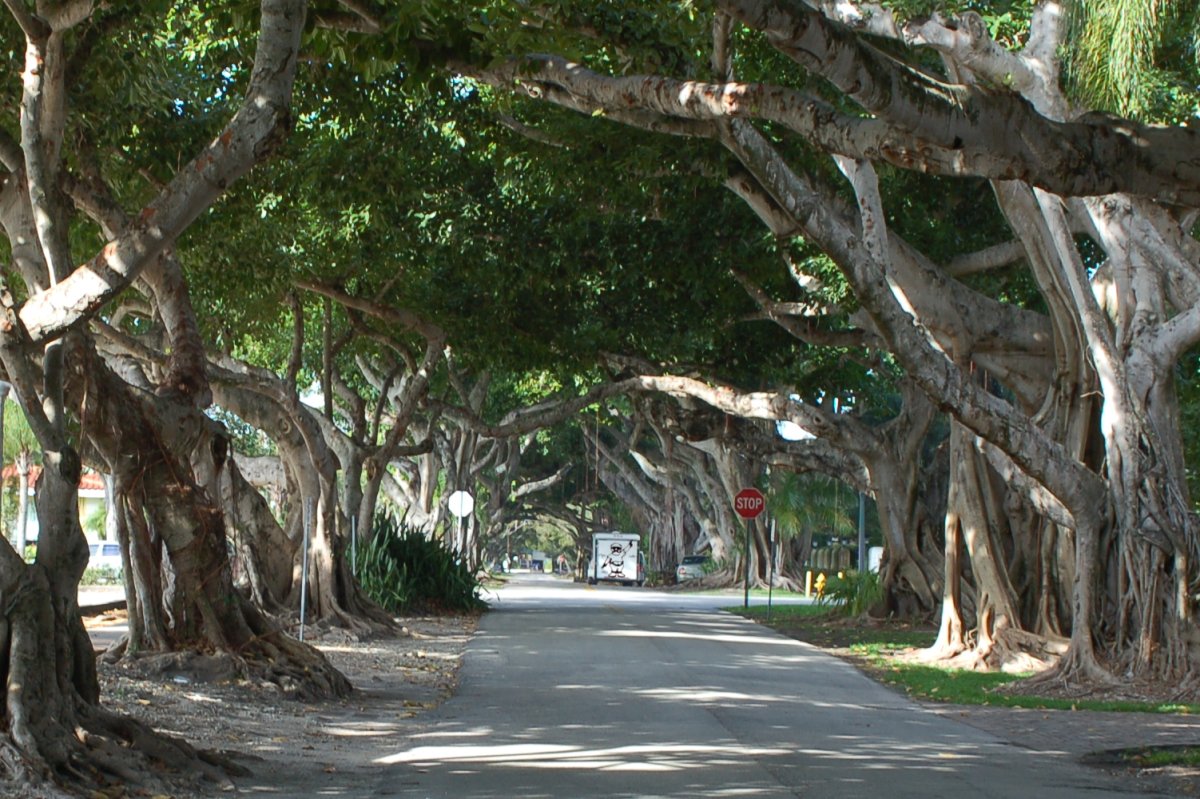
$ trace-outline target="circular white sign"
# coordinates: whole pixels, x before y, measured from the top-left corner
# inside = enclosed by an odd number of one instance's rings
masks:
[[[451,514],[457,517],[464,517],[470,514],[474,507],[474,500],[471,494],[465,491],[459,490],[452,493],[448,499],[448,508]]]

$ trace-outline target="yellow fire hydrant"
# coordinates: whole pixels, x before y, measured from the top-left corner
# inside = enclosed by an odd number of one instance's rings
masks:
[[[816,579],[815,584],[816,594],[819,598],[823,596],[827,581],[824,573],[819,573]]]

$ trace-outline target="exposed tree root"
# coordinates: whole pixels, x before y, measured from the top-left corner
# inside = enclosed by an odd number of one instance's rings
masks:
[[[40,772],[32,767],[22,756],[17,748],[7,741],[2,741],[0,745],[0,795],[28,797],[32,799],[68,799],[72,795],[63,791],[49,779],[49,774]]]
[[[728,568],[722,568],[706,574],[701,577],[686,581],[683,585],[694,590],[739,588],[744,587],[744,572],[738,571]],[[780,591],[802,592],[804,587],[802,581],[785,573],[775,573],[773,588]],[[769,586],[766,578],[758,575],[752,575],[752,588],[766,590]]]
[[[142,753],[155,762],[175,772],[197,774],[226,790],[234,789],[230,776],[246,776],[248,771],[229,760],[211,752],[201,752],[181,739],[165,735],[130,717],[113,714],[103,708],[89,708],[89,728],[103,732],[99,747],[89,742],[94,749],[109,753],[115,763],[120,763],[124,751],[131,748]],[[141,773],[135,771],[125,776],[126,781],[138,782]],[[94,742],[97,736],[93,733],[90,739]]]
[[[243,682],[277,691],[285,697],[306,700],[345,697],[353,691],[350,682],[328,662],[322,653],[280,632],[257,640],[253,647],[240,653],[205,653],[194,650],[177,651],[129,656],[126,652],[126,640],[122,639],[107,650],[102,657],[106,663],[120,663],[136,672],[181,682]]]
[[[99,704],[92,645],[73,603],[52,601],[42,569],[22,565],[18,590],[9,592],[8,614],[0,625],[0,640],[8,644],[7,674],[6,725],[0,735],[0,796],[43,797],[114,795],[118,792],[171,795],[200,776],[225,790],[234,788],[231,777],[244,772],[215,754],[198,752],[184,741],[159,733],[136,720],[111,713]],[[319,651],[277,631],[256,614],[247,614],[247,637],[231,651],[199,652],[197,647],[143,658],[175,682],[238,680],[269,686],[287,696],[301,698],[335,698],[350,694],[351,684]],[[123,663],[139,662],[120,643],[109,654],[124,653]]]
[[[324,631],[337,628],[359,640],[397,635],[399,624],[378,606],[372,605],[361,608],[361,614],[357,615],[343,609],[339,606],[332,609],[319,619],[307,621],[306,628],[314,628]],[[280,623],[289,631],[298,635],[299,625],[299,615],[298,610],[276,616]]]
[[[1010,690],[1041,695],[1077,698],[1083,698],[1096,694],[1108,694],[1128,688],[1128,682],[1120,678],[1103,666],[1094,656],[1081,654],[1077,649],[1071,647],[1056,664],[1015,685],[1010,686]]]
[[[0,795],[33,799],[76,799],[81,796],[107,796],[111,790],[125,795],[131,791],[147,795],[172,794],[184,785],[193,784],[197,775],[225,792],[236,789],[231,777],[245,775],[249,772],[215,753],[198,751],[182,740],[160,733],[132,718],[113,714],[98,706],[80,702],[76,708],[78,725],[68,751],[68,764],[33,764],[9,741],[0,742]]]
[[[742,578],[729,569],[719,569],[698,578],[681,583],[691,590],[701,590],[723,588],[729,588],[740,583]]]
[[[1006,629],[999,632],[986,644],[967,648],[955,645],[951,642],[939,642],[914,654],[911,660],[924,663],[935,663],[953,668],[978,671],[1033,672],[1043,673],[1054,666],[1067,651],[1067,642],[1060,640],[1047,638],[1019,630]]]
[[[913,658],[919,662],[930,663],[947,662],[957,657],[966,651],[965,645],[950,641],[943,641],[939,639],[935,644],[925,649],[919,650]]]
[[[305,641],[347,641],[360,642],[383,638],[404,637],[410,635],[408,630],[398,619],[390,618],[385,626],[374,620],[348,617],[335,620],[325,619],[305,624]],[[285,632],[295,638],[299,639],[300,628],[298,613],[275,617]]]
[[[279,687],[285,695],[299,699],[336,698],[349,695],[353,689],[348,679],[332,666],[320,651],[281,633],[275,633],[261,640],[260,652],[249,658],[242,654],[247,667],[257,667],[259,679]]]

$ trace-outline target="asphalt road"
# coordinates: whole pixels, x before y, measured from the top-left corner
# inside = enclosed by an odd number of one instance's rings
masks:
[[[713,608],[740,603],[741,597],[687,596],[633,588],[592,588],[529,576],[498,592],[468,651],[457,694],[429,717],[422,731],[380,762],[388,767],[377,794],[385,797],[570,797],[887,797],[1104,797],[1129,796],[1106,774],[1003,742],[985,732],[934,713],[865,678],[852,667],[809,646]]]

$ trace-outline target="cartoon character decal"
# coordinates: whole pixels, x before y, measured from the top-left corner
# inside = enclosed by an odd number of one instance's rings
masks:
[[[609,547],[610,551],[606,555],[602,563],[602,568],[606,572],[609,579],[625,579],[624,567],[629,548],[628,543],[618,542],[612,542]]]

